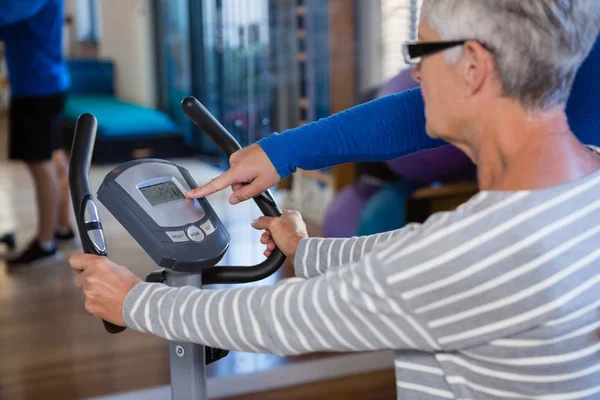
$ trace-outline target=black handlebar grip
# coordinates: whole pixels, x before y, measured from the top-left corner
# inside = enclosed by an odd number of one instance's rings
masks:
[[[237,141],[209,111],[196,98],[189,96],[182,101],[182,108],[184,112],[197,127],[210,137],[213,141],[225,154],[228,158],[235,152],[241,149],[240,145]]]
[[[233,283],[242,283],[251,282],[263,279],[271,275],[278,270],[285,261],[286,257],[277,247],[267,259],[258,265],[247,267],[216,267],[204,270],[202,280],[204,284]],[[195,125],[211,138],[229,159],[233,153],[241,149],[240,145],[237,141],[209,111],[196,99],[196,98],[189,96],[182,101],[182,107],[183,111]],[[254,198],[256,204],[264,215],[272,217],[278,217],[282,215],[282,211],[278,207],[269,190]]]
[[[69,186],[75,212],[83,211],[83,204],[86,199],[91,197],[91,193],[88,178],[97,127],[97,122],[95,117],[90,114],[83,114],[78,119],[75,128],[71,152],[69,167]],[[87,249],[85,249],[86,243],[82,243],[87,254]]]
[[[221,266],[205,269],[202,273],[202,281],[203,285],[218,284],[240,284],[262,280],[270,276],[280,268],[287,258],[277,247],[266,260],[261,263],[254,266],[242,267],[238,266],[234,267],[225,266]]]
[[[69,184],[72,202],[76,218],[78,231],[80,236],[82,246],[85,253],[103,256],[107,255],[100,221],[98,217],[91,193],[88,179],[97,128],[96,118],[90,114],[82,114],[76,124],[69,166]],[[124,331],[125,327],[118,326],[103,320],[104,326],[107,332],[114,334]],[[90,238],[90,231],[97,235],[95,241]],[[86,222],[86,209],[88,214]]]

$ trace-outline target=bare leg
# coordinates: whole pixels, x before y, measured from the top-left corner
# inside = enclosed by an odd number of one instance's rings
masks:
[[[54,234],[56,226],[57,214],[57,208],[59,200],[59,182],[57,172],[53,162],[50,160],[41,162],[29,163],[27,165],[33,177],[35,185],[38,215],[38,239],[40,243],[54,242]]]
[[[65,229],[70,228],[70,222],[71,206],[70,193],[68,181],[68,162],[66,152],[63,150],[56,150],[53,154],[53,160],[58,176],[60,188],[58,208],[58,227]]]

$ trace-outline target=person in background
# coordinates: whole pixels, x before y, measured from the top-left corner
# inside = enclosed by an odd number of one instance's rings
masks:
[[[64,185],[67,169],[66,155],[61,150],[63,144],[62,135],[61,117],[70,83],[67,67],[62,52],[63,0],[4,0],[0,12],[0,38],[5,44],[6,56],[11,92],[9,119],[9,158],[25,162],[35,184],[38,220],[38,231],[29,245],[21,252],[8,258],[6,262],[9,267],[32,264],[55,259],[60,255],[57,249],[56,240],[71,240],[75,236],[69,225],[69,203],[68,186]]]

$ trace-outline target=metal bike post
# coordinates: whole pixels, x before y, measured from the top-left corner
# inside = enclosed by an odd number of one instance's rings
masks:
[[[204,346],[187,342],[183,342],[169,341],[170,371],[172,400],[207,400],[207,383],[205,359],[205,350]],[[201,274],[179,273],[166,269],[166,284],[171,287],[176,287],[191,286],[200,288],[202,284]]]

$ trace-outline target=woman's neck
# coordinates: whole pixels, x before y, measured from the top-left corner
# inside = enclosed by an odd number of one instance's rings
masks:
[[[540,113],[526,113],[518,104],[505,102],[501,107],[492,108],[495,112],[490,113],[478,122],[478,129],[473,129],[473,144],[470,149],[472,156],[478,167],[478,176],[480,189],[510,191],[543,189],[571,182],[581,178],[600,169],[600,157],[596,156],[578,141],[569,128],[566,116],[562,107]]]

